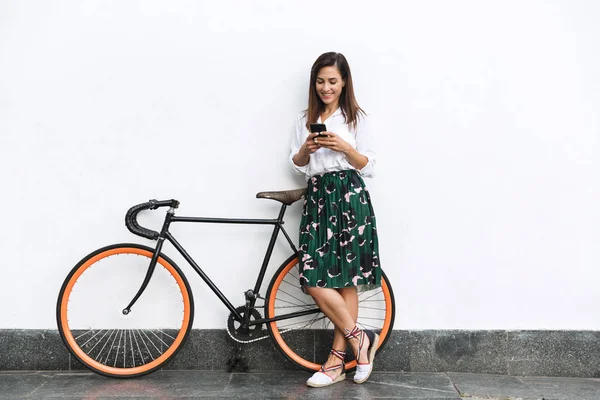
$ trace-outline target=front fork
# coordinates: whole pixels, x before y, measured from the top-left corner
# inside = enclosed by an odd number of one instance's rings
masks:
[[[152,257],[146,275],[142,284],[140,288],[134,297],[131,301],[122,311],[123,315],[128,315],[131,311],[132,306],[135,304],[148,285],[155,269],[158,258],[163,246],[165,238],[165,235],[168,230],[175,209],[172,206],[167,212],[161,231],[157,240],[157,245],[155,249]]]

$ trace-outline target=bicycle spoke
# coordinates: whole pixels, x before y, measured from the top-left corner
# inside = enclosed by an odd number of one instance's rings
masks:
[[[159,329],[158,331],[164,335],[167,336],[172,339],[175,340],[175,338],[174,337]]]
[[[156,350],[159,353],[157,354],[161,354],[161,352],[158,348],[154,343],[143,330],[142,332],[147,339],[150,343]]]
[[[132,334],[134,339],[136,343],[136,346],[140,355],[142,365],[145,362],[143,356],[143,354],[139,346],[139,344],[135,334],[135,331],[132,331]],[[135,368],[135,363],[134,366]]]
[[[127,346],[126,341],[127,337],[126,330],[122,330],[123,342],[123,366],[125,367],[126,354]]]
[[[319,314],[317,314],[312,320],[312,322],[307,326],[310,327],[315,323],[324,319],[327,318],[323,313],[323,316],[319,318],[318,317]]]
[[[95,329],[91,329],[82,334],[76,337],[75,336],[75,340],[79,339],[84,336],[88,334],[89,332],[93,332],[94,330]],[[93,339],[93,336],[92,337]]]
[[[99,353],[98,354],[95,359],[98,361],[98,359],[102,353],[104,349],[112,337],[115,332],[115,330],[112,330],[104,345],[101,349]]]
[[[383,292],[382,291],[381,289],[379,292],[375,293],[368,297],[364,299],[359,299],[359,303],[367,300],[370,299],[375,296]]]
[[[361,305],[360,310],[368,309],[370,310],[385,311],[385,308],[378,308],[372,307],[362,306]]]
[[[283,283],[285,283],[295,288],[299,287],[298,286],[298,282],[294,283],[289,282],[284,279],[282,282]]]
[[[306,304],[299,305],[295,303],[293,303],[289,301],[278,298],[276,298],[277,301],[283,302],[294,305],[292,306],[284,306],[276,307],[276,309],[283,308],[291,308],[295,307],[308,308],[313,308],[314,306],[315,305],[308,304],[304,303]]]
[[[134,351],[133,340],[131,334],[131,330],[128,330],[131,347],[132,361],[134,368],[135,366],[135,358]]]
[[[369,328],[378,330],[381,329],[381,326],[377,326],[365,323],[366,322],[361,322],[357,321],[357,324],[359,324],[369,327]]]
[[[119,350],[121,342],[122,334],[122,332],[124,331],[120,330],[119,341],[117,347],[115,351],[115,361],[113,366],[116,367],[117,359],[118,361]]]
[[[89,351],[88,354],[91,354],[95,347],[100,343],[101,343],[102,339],[109,333],[108,329],[106,332],[96,343]]]
[[[84,343],[79,347],[82,347],[86,345],[98,335],[103,330],[100,330]],[[88,333],[86,332],[85,334],[81,335],[74,339],[82,338],[80,337],[84,336]],[[93,330],[91,330],[87,332],[91,332]]]
[[[316,317],[315,317],[311,319],[305,324],[297,328],[292,328],[295,329],[303,329],[311,326],[316,322],[322,320],[326,318],[326,316],[322,316],[322,317],[317,319]],[[277,326],[280,331],[283,329],[290,329],[288,328],[302,322],[296,322],[298,323],[293,323],[289,325]],[[317,314],[317,318],[318,316],[320,314]]]
[[[309,304],[305,302],[290,294],[285,291],[281,290],[279,290],[283,293],[293,298],[306,305],[307,305]]]
[[[154,360],[154,358],[151,352],[146,343],[146,342],[139,331],[138,329],[138,333],[144,345],[145,346],[148,353],[152,360]]]
[[[155,332],[151,330],[150,333],[152,333],[164,346],[168,347],[168,346],[159,336],[154,333]]]
[[[107,362],[110,356],[110,352],[111,353],[114,346],[114,342],[116,341],[118,334],[118,333],[115,329],[115,334],[112,342],[108,349],[108,353],[104,362],[105,363]]]
[[[372,294],[373,290],[378,290],[377,294],[378,293],[382,293],[383,291],[382,287],[378,287],[371,290],[357,292],[359,297],[366,294]]]

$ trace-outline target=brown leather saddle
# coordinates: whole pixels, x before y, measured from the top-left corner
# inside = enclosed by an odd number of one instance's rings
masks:
[[[300,199],[305,196],[306,191],[306,187],[301,189],[290,190],[282,191],[276,191],[260,192],[256,194],[256,198],[262,198],[275,200],[289,206]]]

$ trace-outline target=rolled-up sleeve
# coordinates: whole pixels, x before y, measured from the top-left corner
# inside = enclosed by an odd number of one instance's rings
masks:
[[[368,158],[368,163],[362,169],[357,171],[364,177],[374,177],[374,170],[376,162],[376,147],[375,138],[372,129],[372,124],[369,117],[363,116],[359,121],[356,134],[356,147],[357,151]]]
[[[292,137],[290,146],[290,150],[289,161],[295,171],[301,174],[307,175],[308,169],[308,164],[305,166],[299,166],[294,163],[293,158],[298,152],[300,148],[306,139],[305,137],[306,135],[302,114],[299,114],[297,118],[295,126],[295,131]]]

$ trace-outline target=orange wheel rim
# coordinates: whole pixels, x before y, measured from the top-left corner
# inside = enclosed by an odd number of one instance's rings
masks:
[[[185,336],[187,330],[181,328],[176,338],[167,351],[152,361],[141,366],[129,368],[119,368],[107,366],[97,361],[92,358],[82,350],[75,340],[69,326],[67,311],[67,307],[70,295],[73,288],[79,277],[92,265],[103,258],[114,255],[123,254],[136,254],[152,258],[152,253],[146,250],[130,247],[122,247],[104,251],[98,254],[88,260],[82,265],[77,270],[69,280],[60,303],[61,326],[65,339],[74,353],[87,365],[100,371],[112,375],[119,375],[128,376],[146,372],[159,366],[169,358],[180,346]],[[182,326],[185,327],[189,325],[191,311],[188,292],[185,283],[179,274],[171,264],[161,257],[159,257],[157,262],[167,269],[176,281],[182,293],[184,304],[184,312]]]

